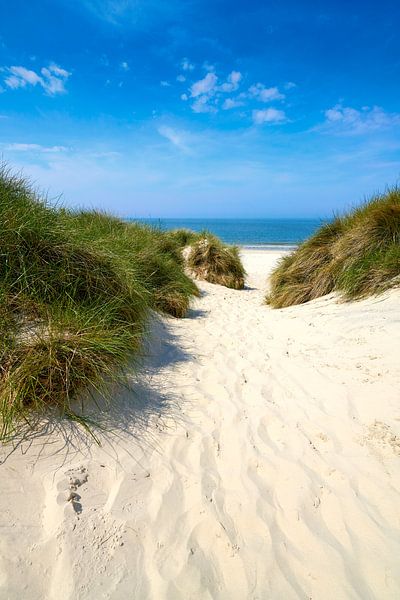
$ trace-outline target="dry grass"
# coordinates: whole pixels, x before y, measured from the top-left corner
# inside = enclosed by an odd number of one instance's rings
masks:
[[[276,309],[306,302],[335,290],[341,293],[344,299],[350,300],[378,293],[388,288],[398,284],[400,273],[400,190],[395,188],[382,195],[378,195],[343,217],[337,218],[331,223],[322,227],[317,233],[304,243],[291,255],[284,257],[271,276],[271,291],[266,301]]]
[[[230,288],[239,290],[244,288],[245,278],[246,273],[242,264],[237,247],[224,245],[219,239],[210,234],[203,234],[192,244],[187,260],[187,265],[194,277]]]

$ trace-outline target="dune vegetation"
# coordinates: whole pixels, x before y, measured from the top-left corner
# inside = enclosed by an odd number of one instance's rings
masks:
[[[32,417],[54,406],[70,418],[85,423],[85,418],[73,408],[75,398],[82,399],[93,391],[105,395],[110,383],[120,380],[126,368],[139,355],[148,317],[151,309],[177,317],[184,316],[189,306],[190,299],[199,294],[196,285],[185,273],[179,244],[165,233],[142,225],[126,223],[108,215],[96,212],[75,212],[53,207],[38,196],[27,181],[3,167],[0,172],[0,220],[2,232],[0,239],[0,434],[3,439],[12,434],[19,421],[30,422]]]
[[[356,299],[379,293],[389,288],[400,284],[400,188],[393,188],[384,194],[380,194],[343,216],[335,218],[332,222],[324,225],[309,239],[302,244],[292,253],[281,260],[270,279],[271,289],[265,301],[275,308],[280,308],[303,303],[334,291],[338,291],[344,300]]]
[[[169,237],[182,249],[189,246],[197,241],[202,237],[208,236],[206,232],[197,233],[191,230],[181,228],[183,229],[177,229],[169,231]]]
[[[189,307],[191,297],[199,295],[196,284],[184,273],[184,261],[180,247],[176,240],[166,232],[136,222],[128,223],[110,215],[93,211],[72,212],[63,210],[62,215],[69,237],[77,243],[89,246],[97,252],[111,256],[115,265],[131,283],[144,287],[147,303],[156,311],[176,317],[184,317]]]
[[[96,211],[75,211],[53,206],[37,194],[28,181],[3,166],[0,170],[0,221],[2,232],[0,243],[0,438],[4,439],[11,435],[20,421],[29,423],[46,410],[55,408],[64,415],[87,426],[88,422],[84,415],[84,399],[94,393],[106,398],[111,383],[122,381],[128,365],[134,366],[141,353],[148,320],[152,310],[174,317],[185,317],[192,298],[200,295],[194,280],[184,271],[188,265],[196,277],[237,288],[243,287],[244,272],[236,249],[223,245],[214,235],[183,230],[167,232],[136,222],[125,222],[111,215]],[[184,258],[183,248],[191,247],[190,260]],[[80,411],[76,410],[76,399],[80,400]]]
[[[214,284],[218,284],[229,288],[238,289],[243,289],[246,275],[237,247],[224,243],[216,236],[208,231],[195,232],[187,229],[178,229],[167,232],[169,239],[178,245],[184,258],[187,269],[191,276],[199,280],[204,280]]]
[[[188,251],[185,253],[186,257],[186,264],[192,276],[199,280],[203,280],[237,290],[243,289],[244,287],[246,273],[239,255],[238,247],[224,244],[219,238],[208,232],[202,232],[188,237]]]

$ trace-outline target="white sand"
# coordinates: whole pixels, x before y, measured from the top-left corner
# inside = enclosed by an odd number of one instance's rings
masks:
[[[2,450],[0,509],[0,599],[58,599],[185,600],[400,599],[400,289],[363,302],[340,304],[331,295],[302,306],[276,311],[262,304],[267,273],[279,255],[275,253],[246,251],[244,255],[251,290],[234,291],[201,282],[203,293],[187,319],[156,321],[145,374],[136,385],[136,394],[117,395],[109,424],[115,426],[115,434],[102,436],[102,448],[80,435],[75,427],[64,424]]]

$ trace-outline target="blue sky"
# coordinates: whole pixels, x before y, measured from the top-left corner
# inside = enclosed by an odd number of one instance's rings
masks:
[[[0,26],[0,152],[5,160],[31,177],[52,199],[62,194],[62,201],[69,206],[99,207],[124,215],[148,217],[220,217],[329,216],[400,180],[400,165],[400,6],[397,2],[292,0],[273,2],[210,0],[14,0],[2,8]]]

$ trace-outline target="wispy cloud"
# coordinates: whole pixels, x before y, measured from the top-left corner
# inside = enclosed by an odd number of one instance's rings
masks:
[[[160,81],[161,88],[162,87],[171,87],[171,85],[168,81],[164,80]]]
[[[29,84],[34,86],[41,82],[41,77],[31,70],[25,68],[21,66],[12,66],[5,69],[9,74],[4,80],[5,85],[10,88],[13,89],[24,87]]]
[[[44,146],[39,144],[31,143],[11,143],[3,146],[4,150],[12,152],[14,151],[19,152],[24,152],[47,153],[57,153],[64,152],[68,150],[68,148],[64,146]]]
[[[88,154],[89,157],[101,159],[113,159],[121,157],[121,153],[116,151],[103,151],[101,152],[92,152]]]
[[[42,76],[40,84],[48,95],[53,95],[67,92],[65,89],[65,84],[71,73],[61,68],[57,64],[52,64],[47,68],[42,68],[41,71]]]
[[[286,116],[284,111],[273,108],[268,108],[263,110],[253,110],[252,113],[253,122],[257,125],[260,125],[264,123],[277,123],[282,122],[286,120]]]
[[[52,62],[48,67],[44,67],[40,70],[40,74],[35,71],[26,68],[22,66],[16,66],[4,67],[1,69],[6,75],[4,79],[5,86],[13,90],[29,87],[30,86],[34,87],[38,85],[43,88],[46,94],[52,96],[66,92],[65,85],[71,73]]]
[[[161,2],[158,0],[68,0],[68,4],[74,6],[79,10],[84,10],[95,17],[111,25],[130,29],[140,27],[150,27],[155,23],[171,18],[176,18],[176,14],[182,14],[186,8],[186,4],[181,0],[169,0],[169,2]]]
[[[188,154],[189,149],[185,140],[185,135],[181,132],[180,132],[169,126],[161,125],[158,129],[158,133],[165,138],[170,142],[176,147],[182,151]]]
[[[120,64],[120,69],[123,71],[129,71],[130,68],[128,62],[124,61],[123,60]]]
[[[360,110],[350,107],[346,107],[341,104],[338,104],[333,107],[325,111],[325,122],[317,128],[324,131],[342,134],[363,134],[392,127],[400,124],[400,113],[390,113],[386,112],[380,107],[376,106],[372,107],[364,106]]]

